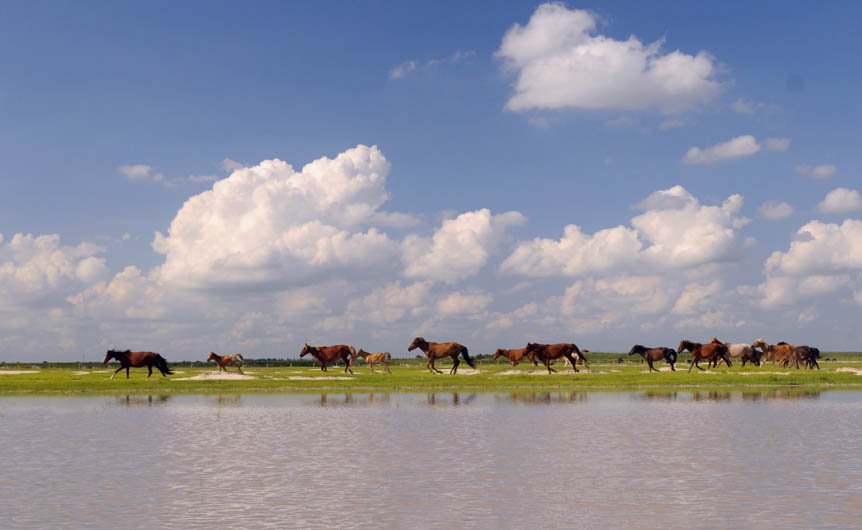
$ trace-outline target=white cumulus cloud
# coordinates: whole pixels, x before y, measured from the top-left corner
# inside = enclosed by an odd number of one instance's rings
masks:
[[[803,164],[796,166],[796,171],[800,174],[817,179],[825,179],[831,177],[837,172],[837,168],[835,165],[829,164],[818,165],[813,167],[806,164]]]
[[[515,24],[505,32],[496,55],[504,60],[506,67],[517,74],[513,96],[506,102],[506,109],[511,110],[579,108],[584,109],[615,109],[630,110],[655,109],[670,113],[686,110],[712,99],[721,89],[715,78],[718,69],[714,58],[704,50],[692,55],[677,50],[665,53],[662,49],[663,41],[645,44],[633,36],[621,41],[597,33],[597,17],[586,10],[569,9],[559,2],[539,5],[526,25]]]
[[[844,213],[862,211],[862,197],[857,190],[853,190],[843,187],[839,187],[829,192],[824,199],[817,206],[817,210],[824,213]]]

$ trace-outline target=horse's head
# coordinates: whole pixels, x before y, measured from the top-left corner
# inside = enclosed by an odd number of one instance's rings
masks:
[[[628,354],[628,355],[639,354],[644,350],[645,350],[645,347],[639,344],[637,344],[633,346]]]
[[[306,343],[302,349],[300,353],[300,357],[303,357],[308,354],[312,353],[313,349],[314,348],[310,346]]]
[[[492,358],[492,360],[495,360],[504,355],[505,353],[503,349],[497,349],[494,354]]]
[[[369,353],[360,348],[356,353],[357,356],[365,358],[366,356],[370,355]]]
[[[724,343],[715,337],[713,337],[710,342],[710,344],[724,344]]]
[[[751,345],[752,348],[761,348],[762,352],[766,352],[768,346],[762,338],[757,338]]]
[[[206,361],[207,362],[212,361],[216,361],[217,359],[217,357],[215,353],[211,351]]]
[[[679,344],[677,350],[678,352],[682,352],[686,350],[692,351],[691,350],[692,346],[693,348],[693,343],[687,340],[682,340]]]
[[[116,358],[116,354],[119,353],[114,350],[108,350],[106,354],[106,356],[103,362],[104,363],[105,363],[109,362],[112,358]]]
[[[525,347],[525,353],[533,352],[539,349],[539,345],[535,343],[528,343]]]
[[[408,351],[411,351],[417,348],[422,348],[423,346],[428,344],[426,340],[422,337],[415,337],[408,349]]]

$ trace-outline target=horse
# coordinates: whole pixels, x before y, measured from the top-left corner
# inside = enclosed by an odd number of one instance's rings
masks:
[[[730,359],[736,359],[741,361],[743,368],[747,361],[754,365],[760,366],[762,353],[752,347],[752,345],[741,343],[728,344],[721,341],[714,336],[710,342],[712,344],[725,344],[728,348]],[[714,359],[715,367],[721,359]]]
[[[327,363],[333,363],[337,362],[339,358],[346,363],[345,372],[353,373],[351,367],[350,359],[356,355],[355,349],[351,346],[344,345],[324,346],[310,346],[306,343],[300,353],[300,359],[310,353],[321,365],[321,370],[327,372]]]
[[[702,360],[710,361],[717,357],[722,357],[729,367],[732,365],[729,356],[728,347],[723,344],[706,344],[696,343],[686,340],[682,340],[676,350],[680,353],[686,350],[690,351],[692,355],[692,362],[688,371],[690,374],[692,367],[696,367],[700,370],[705,370],[697,364]]]
[[[819,371],[820,367],[816,360],[820,357],[820,352],[818,348],[802,345],[804,346],[796,346],[795,351],[797,359],[802,361],[808,369],[812,369],[816,367]]]
[[[215,361],[218,367],[218,372],[226,371],[226,365],[233,365],[237,367],[239,373],[243,374],[241,367],[244,361],[244,357],[240,353],[229,355],[220,356],[212,351],[207,359],[207,362],[211,361]]]
[[[677,353],[674,349],[665,347],[648,348],[639,344],[633,346],[628,355],[638,354],[645,360],[649,366],[649,371],[660,371],[653,367],[653,362],[663,359],[670,365],[672,371],[676,371],[674,365],[677,360]]]
[[[586,366],[589,366],[589,362],[579,348],[574,344],[570,343],[546,344],[528,343],[525,349],[525,353],[537,355],[545,365],[549,374],[557,372],[551,368],[550,364],[552,360],[556,360],[565,357],[570,363],[575,373],[579,372],[576,366],[575,360],[572,356],[573,352],[581,359]]]
[[[791,362],[795,361],[797,370],[799,367],[799,361],[797,357],[795,348],[785,342],[780,342],[775,345],[770,345],[760,338],[752,343],[752,347],[759,347],[764,352],[767,361],[773,362],[773,364],[777,361],[785,367]]]
[[[451,357],[453,361],[453,366],[450,371],[450,375],[456,374],[460,362],[459,355],[463,357],[465,362],[472,368],[476,369],[473,359],[469,356],[468,349],[464,346],[455,342],[449,342],[439,343],[426,341],[423,337],[416,337],[408,348],[408,352],[418,348],[422,350],[429,359],[425,366],[433,373],[441,373],[434,365],[435,360],[447,357]]]
[[[356,353],[356,356],[362,358],[370,368],[371,373],[374,373],[373,364],[376,363],[381,363],[385,365],[386,372],[391,374],[392,373],[389,366],[389,361],[391,360],[391,356],[389,352],[383,352],[373,353],[366,352],[360,348]]]
[[[516,366],[521,360],[527,359],[532,362],[533,362],[534,366],[539,366],[533,354],[526,354],[526,348],[521,348],[519,349],[497,349],[494,354],[492,360],[495,360],[502,356],[506,358],[511,362],[512,366]]]
[[[129,367],[148,367],[148,377],[152,376],[152,367],[154,364],[163,376],[174,374],[169,368],[165,360],[160,354],[148,351],[140,352],[132,352],[129,350],[122,351],[116,350],[108,350],[103,363],[107,363],[113,358],[120,362],[121,366],[110,377],[111,381],[119,371],[125,368],[127,373],[127,380],[129,377]]]
[[[563,360],[564,366],[565,367],[569,366],[569,360],[564,358]],[[590,350],[584,349],[582,349],[581,352],[585,355],[588,353],[590,353]]]

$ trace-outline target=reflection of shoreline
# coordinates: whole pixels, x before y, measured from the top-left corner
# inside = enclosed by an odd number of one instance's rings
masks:
[[[391,401],[390,393],[376,393],[364,394],[356,393],[332,394],[324,392],[319,395],[319,399],[315,401],[315,405],[322,407],[330,407],[352,405],[388,405]]]
[[[452,406],[469,405],[477,398],[477,393],[463,394],[457,392],[447,393],[441,392],[439,393],[428,393],[426,396],[426,403],[431,406]],[[444,397],[450,395],[450,397]]]
[[[587,401],[588,397],[588,392],[535,392],[531,393],[513,393],[502,395],[495,395],[496,399],[524,405],[535,405],[561,403],[579,403]]]
[[[128,395],[117,397],[114,401],[113,405],[120,407],[153,406],[163,406],[173,397],[171,394],[147,395],[146,397],[139,395],[126,394]]]

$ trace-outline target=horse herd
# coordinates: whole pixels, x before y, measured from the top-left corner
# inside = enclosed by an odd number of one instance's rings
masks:
[[[820,350],[814,347],[806,346],[794,346],[782,341],[773,346],[758,338],[751,344],[727,344],[714,337],[710,342],[705,344],[682,340],[676,350],[666,347],[649,348],[639,344],[632,347],[628,355],[640,355],[648,365],[650,372],[659,370],[654,367],[654,362],[664,360],[674,372],[678,354],[686,350],[691,352],[692,360],[688,372],[694,367],[704,370],[698,363],[706,360],[708,367],[716,367],[723,361],[730,367],[733,360],[741,361],[743,368],[747,362],[761,367],[763,361],[778,363],[785,368],[794,363],[797,369],[802,365],[811,369],[819,367]],[[585,354],[590,350],[582,350],[572,343],[545,344],[529,343],[522,349],[496,349],[493,360],[503,357],[507,359],[515,366],[521,361],[528,360],[537,366],[540,360],[550,373],[557,372],[550,365],[561,358],[577,372],[576,360],[580,360],[584,365],[590,366]],[[321,371],[327,371],[327,365],[342,361],[345,365],[345,372],[353,373],[352,367],[358,359],[363,359],[373,373],[375,363],[384,365],[386,372],[392,374],[389,364],[392,355],[388,352],[370,353],[349,345],[315,346],[304,344],[299,358],[310,355],[321,364]],[[475,364],[466,347],[456,342],[431,342],[417,336],[408,347],[408,352],[419,348],[427,357],[426,369],[434,373],[442,373],[434,364],[437,359],[451,358],[453,364],[449,374],[456,374],[462,358],[470,367],[475,369]],[[147,367],[150,378],[153,365],[165,376],[173,373],[168,367],[165,359],[159,353],[108,350],[104,364],[115,358],[122,365],[112,374],[111,379],[124,368],[129,378],[129,367]],[[207,359],[217,364],[219,372],[226,371],[226,366],[233,365],[242,374],[243,355],[237,354],[220,356],[212,351]]]

